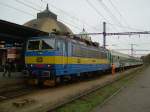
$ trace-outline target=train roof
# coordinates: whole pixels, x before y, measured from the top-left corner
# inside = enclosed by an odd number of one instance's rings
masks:
[[[112,50],[110,50],[111,54],[117,56],[127,58],[138,60],[142,60],[141,59],[137,57],[131,56],[130,55],[119,52]]]
[[[129,58],[131,57],[127,54],[126,54],[112,50],[110,50],[111,54],[117,56],[122,57]]]

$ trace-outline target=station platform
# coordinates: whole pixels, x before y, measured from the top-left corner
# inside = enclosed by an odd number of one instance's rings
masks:
[[[9,88],[10,90],[12,86],[13,88],[16,84],[19,88],[18,84],[19,85],[20,85],[24,83],[25,81],[24,75],[20,72],[12,72],[10,77],[8,77],[7,73],[4,78],[3,73],[4,72],[0,72],[0,92],[1,92],[7,89],[8,90]]]
[[[139,74],[133,79],[132,79],[131,83],[127,84],[125,88],[121,90],[118,94],[113,97],[107,102],[103,105],[101,105],[95,108],[92,112],[150,112],[150,96],[149,98],[150,92],[150,66],[145,70],[143,71]]]

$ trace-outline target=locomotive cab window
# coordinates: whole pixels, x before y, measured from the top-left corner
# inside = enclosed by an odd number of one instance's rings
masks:
[[[49,41],[49,42],[45,40],[42,40],[42,50],[54,49],[54,44],[53,46],[54,43]]]
[[[43,39],[42,42],[42,48],[41,49],[43,50],[47,50],[54,49],[55,44],[55,40],[53,39]]]
[[[40,40],[30,40],[32,41],[28,41],[28,50],[39,50],[40,46],[39,48],[40,42]]]
[[[29,40],[28,43],[27,49],[30,50],[50,50],[55,48],[55,39],[52,38],[50,39],[35,40]]]

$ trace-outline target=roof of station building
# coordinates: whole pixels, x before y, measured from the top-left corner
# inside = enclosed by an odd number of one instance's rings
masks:
[[[46,9],[43,11],[39,13],[37,13],[37,18],[29,21],[24,24],[24,26],[26,26],[36,29],[46,32],[50,33],[54,31],[54,30],[57,31],[62,32],[66,32],[72,34],[73,34],[69,27],[68,27],[64,24],[61,22],[57,20],[57,15],[50,11],[48,5],[47,5]]]

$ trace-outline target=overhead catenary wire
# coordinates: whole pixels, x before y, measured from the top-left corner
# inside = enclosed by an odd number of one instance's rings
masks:
[[[124,16],[122,14],[114,4],[113,2],[115,1],[112,2],[112,0],[109,0],[110,3],[114,9],[119,15],[124,22],[129,28],[130,26],[124,18]]]
[[[27,12],[23,10],[12,6],[4,3],[0,2],[0,5],[5,7],[13,9],[20,12],[34,17],[35,15],[31,13]]]
[[[118,24],[122,25],[122,24],[118,19],[110,10],[105,4],[105,2],[104,4],[102,0],[97,0],[100,5],[105,9],[107,13],[109,13],[110,18],[117,22]]]
[[[88,0],[86,0],[90,7],[95,10],[96,13],[101,17],[103,17],[101,18],[105,21],[108,21],[98,9],[97,11],[97,8]]]
[[[92,4],[89,0],[86,0],[89,6],[103,19],[102,21],[109,22],[109,20],[105,18],[103,14]],[[114,27],[114,29],[118,31],[118,29]]]
[[[122,29],[123,28],[130,29],[134,30],[132,29],[139,31],[144,31],[142,30],[141,30],[133,28],[130,27],[123,17],[123,16],[120,12],[114,5],[111,0],[109,0],[110,3],[113,7],[119,14],[122,18],[123,21],[124,19],[124,21],[126,25],[127,26],[122,25],[122,23],[120,23],[120,22],[116,16],[110,11],[108,7],[104,4],[102,0],[97,0],[101,5],[102,6],[103,6],[106,11],[113,17],[110,18],[114,19],[113,18],[117,19],[115,21],[119,23],[117,24],[116,24],[108,22],[106,23],[109,23],[114,26],[115,29],[121,28]],[[116,25],[117,28],[115,28]]]
[[[80,30],[83,29],[78,26],[74,25],[71,23],[64,21],[66,20],[59,19],[60,21],[65,23],[70,26],[80,31],[82,31]]]
[[[23,2],[19,0],[15,0],[16,2],[25,6],[32,9],[38,11],[42,11],[30,5]]]
[[[112,6],[114,9],[115,11],[116,9],[116,11],[119,15],[121,17],[121,21],[122,19],[126,25],[119,25],[111,23],[107,23],[109,24],[120,27],[120,28],[133,29],[131,30],[141,31],[145,31],[143,30],[134,28],[129,25],[122,14],[114,4],[114,2],[113,4],[114,1],[116,0],[114,0],[113,1],[112,3],[112,1],[112,0],[108,0],[110,1],[109,2]]]
[[[41,10],[42,8],[43,7],[39,5],[34,2],[35,3],[31,2],[31,0],[24,0],[25,3],[34,4],[34,6],[35,6],[41,9],[38,10]]]

